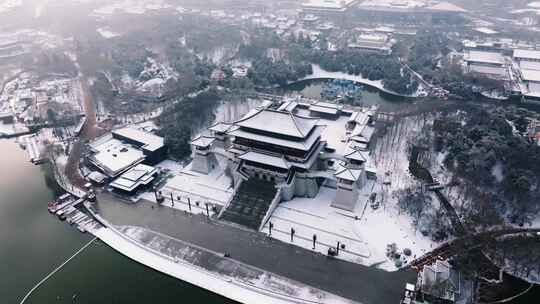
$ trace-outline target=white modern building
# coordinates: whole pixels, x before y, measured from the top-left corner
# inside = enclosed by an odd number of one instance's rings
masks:
[[[484,75],[491,78],[505,80],[509,78],[509,74],[508,69],[505,58],[501,53],[497,52],[485,51],[474,50],[470,50],[465,53],[464,58],[466,65],[466,72],[472,73],[476,73]]]
[[[141,187],[148,186],[154,179],[158,172],[156,168],[146,165],[142,164],[138,164],[121,175],[113,181],[110,185],[112,187],[116,190],[126,193],[133,193]]]
[[[540,50],[536,50],[516,49],[518,50],[514,50],[514,54],[513,55],[514,59],[520,62],[520,63],[524,61],[529,62],[540,62]]]
[[[89,154],[87,158],[91,166],[105,174],[110,178],[115,178],[132,168],[142,163],[153,165],[161,161],[165,158],[167,151],[163,138],[147,132],[131,127],[128,127],[116,130],[97,139],[88,145],[89,150]]]
[[[530,101],[536,102],[540,102],[540,50],[531,50],[519,49],[515,50],[513,56],[515,61],[517,61],[519,65],[521,75],[521,79],[523,82],[523,86],[522,93],[525,98]]]

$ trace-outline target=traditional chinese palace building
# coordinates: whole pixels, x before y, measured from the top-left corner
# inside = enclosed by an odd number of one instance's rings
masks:
[[[198,172],[207,174],[212,170],[216,152],[229,158],[228,169],[231,173],[237,190],[231,203],[222,214],[224,218],[257,229],[272,206],[295,197],[316,197],[322,185],[336,188],[336,194],[332,203],[334,207],[354,211],[358,197],[358,192],[366,180],[366,163],[369,157],[368,147],[370,138],[361,137],[359,132],[369,137],[373,134],[373,110],[363,110],[362,115],[356,112],[338,113],[350,117],[343,125],[343,134],[347,133],[350,137],[344,145],[345,149],[340,151],[328,146],[323,134],[326,126],[331,120],[311,116],[309,111],[314,105],[305,105],[305,115],[294,113],[298,103],[278,109],[265,108],[252,111],[239,120],[229,123],[219,123],[208,129],[212,134],[197,137],[192,141],[193,159],[193,166]],[[253,218],[253,223],[250,222],[249,217]]]

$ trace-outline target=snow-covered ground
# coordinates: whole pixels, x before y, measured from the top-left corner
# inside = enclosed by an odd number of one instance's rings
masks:
[[[121,80],[122,86],[127,89],[135,88],[139,94],[152,98],[158,98],[164,95],[167,89],[167,83],[171,81],[176,81],[179,77],[168,64],[160,63],[156,59],[148,57],[146,61],[144,70],[140,74],[137,79],[132,79],[129,75],[125,74]]]
[[[295,231],[294,244],[307,249],[313,249],[313,235],[317,236],[316,251],[326,254],[329,247],[336,247],[338,242],[345,245],[345,249],[340,251],[338,258],[369,266],[373,265],[388,271],[398,270],[394,262],[386,257],[386,246],[394,242],[400,251],[408,247],[413,252],[409,259],[423,254],[436,246],[433,242],[416,231],[411,220],[406,214],[400,213],[396,206],[388,205],[375,210],[370,207],[369,197],[372,192],[381,188],[381,184],[372,181],[364,187],[359,199],[356,210],[351,212],[332,207],[331,203],[335,195],[335,189],[322,187],[316,198],[297,198],[280,204],[262,231],[268,234],[270,221],[273,225],[272,237],[285,242],[290,242],[290,231],[293,227]],[[408,262],[405,256],[403,262]]]
[[[164,167],[171,170],[174,175],[160,190],[167,199],[172,192],[174,199],[181,198],[185,202],[188,196],[194,206],[197,202],[202,206],[208,202],[217,205],[223,206],[232,198],[233,194],[232,182],[230,178],[223,172],[226,165],[226,160],[217,154],[218,160],[215,169],[211,171],[208,175],[199,173],[191,170],[191,163],[183,168],[170,162],[159,164],[158,167]]]
[[[91,230],[92,233],[114,249],[136,261],[161,272],[242,303],[269,303],[273,304],[288,303],[353,303],[353,302],[306,285],[256,269],[251,272],[259,274],[251,278],[243,277],[239,274],[228,274],[209,271],[199,266],[193,265],[182,258],[191,253],[204,252],[212,254],[230,264],[237,264],[242,268],[251,268],[229,259],[225,259],[217,253],[212,253],[202,249],[183,244],[179,241],[162,235],[153,234],[143,229],[127,227],[125,235],[114,227]],[[170,252],[161,244],[176,242],[184,249],[178,252]],[[151,242],[149,246],[142,243],[136,236],[151,236]]]
[[[419,117],[409,117],[390,126],[382,137],[377,138],[370,165],[377,169],[378,181],[370,181],[363,187],[354,211],[350,212],[334,208],[331,205],[336,190],[322,186],[316,198],[295,198],[290,201],[281,203],[275,211],[269,221],[275,226],[271,237],[290,243],[290,230],[294,227],[297,238],[293,243],[308,249],[313,247],[312,235],[317,235],[317,245],[315,250],[326,254],[329,246],[335,247],[338,241],[345,246],[345,250],[341,252],[338,258],[365,265],[373,265],[389,271],[397,270],[394,261],[387,258],[386,253],[387,245],[395,243],[399,252],[408,247],[412,252],[410,258],[403,255],[400,262],[404,263],[436,247],[436,243],[420,233],[411,217],[399,209],[396,192],[406,189],[417,189],[421,184],[408,173],[409,142],[418,136],[430,120]],[[329,141],[340,148],[342,133],[337,126],[329,125],[325,131]],[[380,204],[379,208],[371,208],[370,196],[372,192],[376,194],[376,201]],[[268,222],[262,232],[269,233]]]
[[[244,101],[234,100],[229,100],[221,102],[214,112],[215,118],[213,123],[222,122],[232,122],[241,118],[251,110],[259,106],[261,106],[264,101],[259,99],[248,99]]]

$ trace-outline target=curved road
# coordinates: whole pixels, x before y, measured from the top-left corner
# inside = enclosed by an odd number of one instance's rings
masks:
[[[65,170],[67,176],[71,183],[81,188],[83,187],[86,182],[84,178],[80,175],[79,168],[79,162],[83,149],[84,141],[91,140],[95,138],[98,134],[95,108],[89,88],[88,83],[88,79],[84,76],[80,76],[80,88],[82,95],[82,104],[86,117],[86,122],[81,132],[79,140],[73,143]]]

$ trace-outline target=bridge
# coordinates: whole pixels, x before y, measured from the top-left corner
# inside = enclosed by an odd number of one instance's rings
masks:
[[[418,271],[422,270],[425,265],[431,265],[437,260],[445,260],[461,252],[467,252],[485,247],[489,243],[499,237],[510,235],[525,234],[531,234],[540,235],[540,228],[524,228],[506,227],[501,229],[472,233],[466,229],[454,208],[442,192],[440,188],[436,188],[432,190],[435,194],[449,219],[458,238],[443,244],[431,251],[403,266],[403,268],[410,267]],[[426,150],[422,147],[414,146],[412,152],[410,159],[410,172],[416,177],[428,183],[433,183],[434,179],[429,171],[418,162],[418,157],[421,150]]]
[[[435,249],[412,261],[403,267],[405,268],[410,267],[418,271],[419,271],[426,265],[431,265],[437,260],[445,260],[461,252],[470,251],[476,249],[481,249],[491,241],[499,237],[511,235],[524,234],[533,234],[537,235],[540,234],[540,228],[506,228],[502,229],[476,233],[464,236],[445,243]]]

